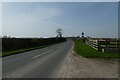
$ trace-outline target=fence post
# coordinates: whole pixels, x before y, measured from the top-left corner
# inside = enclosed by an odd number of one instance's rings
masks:
[[[120,51],[119,42],[120,42],[118,39],[117,42],[117,46],[118,54]]]
[[[102,51],[100,44],[100,41],[96,41],[98,42],[98,50],[101,51]]]
[[[117,49],[119,49],[119,41],[117,39]]]
[[[106,39],[104,42],[105,46],[105,50],[107,48],[108,42]]]

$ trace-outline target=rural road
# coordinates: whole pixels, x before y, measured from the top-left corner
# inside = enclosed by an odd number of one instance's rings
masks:
[[[59,44],[57,44],[44,48],[27,52],[25,52],[21,54],[12,55],[7,57],[4,57],[2,60],[2,71],[3,69],[2,77],[5,78],[118,78],[118,60],[112,59],[87,58],[81,57],[81,56],[76,54],[73,50],[74,45],[72,41],[70,40],[67,41]]]
[[[44,48],[31,51],[25,52],[21,54],[12,55],[7,57],[5,57],[1,60],[3,61],[2,64],[2,71],[3,69],[2,77],[5,78],[46,78],[57,77],[58,72],[61,67],[63,62],[64,62],[65,58],[68,54],[73,44],[74,43],[70,40],[67,41],[59,44],[58,44],[48,47]]]

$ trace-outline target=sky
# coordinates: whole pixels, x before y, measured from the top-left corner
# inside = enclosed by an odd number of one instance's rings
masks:
[[[1,2],[119,2],[119,0],[1,0]]]
[[[2,36],[4,35],[18,37],[54,37],[57,35],[56,32],[57,29],[60,28],[63,30],[63,36],[81,36],[81,33],[84,32],[85,34],[85,36],[96,37],[108,37],[113,38],[118,37],[118,3],[116,2],[3,2],[2,5],[2,31],[0,31]]]

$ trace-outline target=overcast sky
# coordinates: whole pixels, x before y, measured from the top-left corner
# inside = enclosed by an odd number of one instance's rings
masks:
[[[56,36],[56,31],[59,27],[60,28],[62,29],[64,33],[62,34],[65,36],[74,36],[81,35],[81,32],[84,32],[86,36],[97,37],[118,37],[118,3],[116,2],[85,2],[87,3],[80,2],[56,2],[58,3],[52,2],[53,3],[45,2],[46,3],[38,2],[4,2],[6,3],[2,3],[2,35],[12,36],[19,37],[51,37]]]

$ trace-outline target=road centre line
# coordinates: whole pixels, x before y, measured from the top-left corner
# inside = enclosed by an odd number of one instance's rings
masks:
[[[50,50],[48,51],[43,53],[39,55],[33,57],[32,59],[34,59],[38,57],[46,54],[53,51],[54,50]]]

